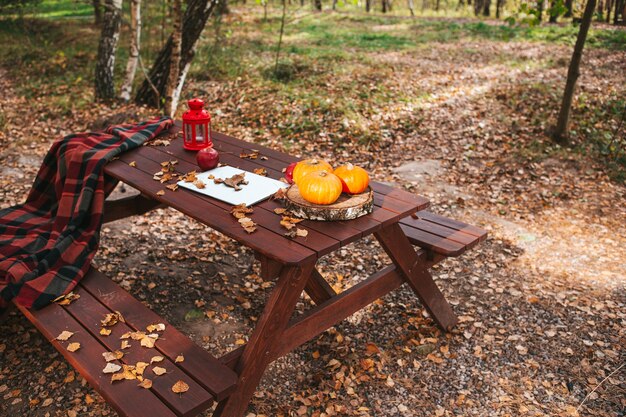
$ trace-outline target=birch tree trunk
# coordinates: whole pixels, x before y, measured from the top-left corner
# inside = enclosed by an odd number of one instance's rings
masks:
[[[119,35],[121,20],[121,14],[122,0],[106,0],[104,18],[98,49],[98,54],[95,71],[95,96],[96,100],[109,100],[115,98],[114,79],[114,72],[115,56],[119,39]]]
[[[136,71],[139,57],[140,49],[141,21],[141,0],[131,0],[130,9],[131,18],[130,21],[130,46],[129,57],[127,62],[125,79],[121,88],[120,99],[127,102],[130,100],[134,78]]]
[[[178,103],[174,101],[174,94],[177,88],[179,80],[182,43],[182,0],[174,0],[173,2],[172,17],[173,21],[172,46],[172,50],[170,58],[170,69],[165,91],[165,112],[171,117],[173,117]]]
[[[180,74],[179,78],[182,83],[195,54],[195,48],[198,40],[216,4],[216,0],[189,0],[184,14],[183,21],[181,57],[179,67]],[[140,104],[146,104],[159,107],[161,98],[165,96],[165,87],[169,77],[173,40],[171,35],[158,55],[149,73],[149,77],[150,81],[145,80],[140,87],[135,98],[136,102]]]
[[[596,0],[588,0],[581,23],[574,50],[568,71],[567,79],[562,102],[561,107],[556,126],[553,133],[553,138],[558,142],[567,142],[569,117],[577,78],[579,77],[579,69],[585,42],[591,22],[596,4]]]
[[[414,7],[414,3],[413,0],[408,0],[408,7],[410,11],[412,17],[415,17]]]

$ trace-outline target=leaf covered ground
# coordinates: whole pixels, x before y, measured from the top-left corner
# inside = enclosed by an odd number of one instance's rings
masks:
[[[555,146],[544,133],[555,119],[575,31],[566,26],[523,29],[459,20],[387,18],[345,14],[296,15],[288,26],[278,73],[273,71],[277,19],[261,20],[258,9],[236,9],[219,24],[213,22],[204,37],[184,95],[206,97],[218,130],[301,156],[316,156],[363,165],[375,178],[429,197],[434,211],[489,229],[490,239],[462,256],[436,266],[434,275],[461,321],[449,335],[438,330],[409,290],[404,287],[360,312],[271,366],[248,411],[253,416],[329,416],[576,415],[613,416],[625,413],[626,317],[626,216],[624,174],[624,129],[619,125],[626,99],[626,56],[623,29],[596,27],[584,58],[573,114],[571,147]],[[96,262],[101,270],[216,355],[245,343],[272,287],[260,279],[252,252],[172,210],[161,210],[105,226]],[[62,26],[54,21],[27,21],[2,25],[1,39],[20,36],[20,48],[6,46],[0,76],[0,208],[21,203],[52,140],[69,132],[148,117],[153,110],[132,106],[92,104],[91,74],[97,34],[85,21],[70,20]],[[0,412],[9,415],[112,415],[111,409],[21,315],[12,312],[0,325]],[[320,268],[337,290],[350,287],[389,260],[371,238],[322,259]],[[298,314],[311,306],[303,297]]]

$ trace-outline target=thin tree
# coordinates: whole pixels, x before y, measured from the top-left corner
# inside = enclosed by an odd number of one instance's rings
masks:
[[[101,24],[102,20],[102,10],[101,1],[99,0],[92,0],[92,2],[94,9],[94,20],[95,24],[99,26]]]
[[[119,39],[119,34],[121,22],[121,14],[122,0],[106,0],[104,17],[98,49],[98,53],[95,71],[95,96],[96,100],[110,100],[115,97],[114,80],[113,75],[117,47]]]
[[[556,126],[553,132],[553,137],[557,142],[566,143],[568,139],[568,125],[570,113],[576,82],[579,76],[579,72],[584,46],[591,23],[596,4],[596,0],[588,0],[583,16],[580,27],[569,68],[562,102]]]
[[[410,11],[411,16],[414,17],[415,17],[414,4],[413,0],[408,0],[408,7]]]
[[[141,0],[131,0],[130,7],[130,12],[131,16],[130,21],[130,44],[129,57],[127,63],[125,77],[120,93],[120,99],[127,102],[130,100],[132,89],[134,79],[138,63],[140,50],[141,20]]]
[[[573,0],[565,0],[565,7],[566,11],[565,12],[564,17],[572,17],[573,5]]]
[[[275,77],[278,73],[279,60],[281,49],[285,23],[286,13],[286,0],[282,0],[282,9],[281,22],[279,34],[279,38],[276,52],[275,65],[274,71]]]
[[[197,42],[206,25],[208,19],[212,13],[216,4],[216,0],[188,0],[183,19],[181,58],[179,66],[180,73],[178,85],[175,94],[179,94],[194,56]],[[159,53],[149,73],[148,79],[142,83],[137,93],[135,100],[140,104],[148,104],[154,106],[159,106],[161,98],[165,96],[165,88],[169,75],[173,42],[171,35]]]
[[[173,0],[172,17],[173,21],[172,46],[172,50],[170,58],[169,73],[167,83],[165,89],[165,113],[173,117],[175,113],[178,102],[178,97],[175,97],[180,75],[180,67],[182,43],[182,0]]]
[[[314,0],[314,6],[317,11],[322,11],[322,1],[320,0]]]

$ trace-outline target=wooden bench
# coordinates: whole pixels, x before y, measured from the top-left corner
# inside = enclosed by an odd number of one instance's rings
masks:
[[[430,253],[430,256],[433,260],[437,255],[441,258],[450,257],[456,257],[462,254],[487,238],[487,231],[477,227],[455,220],[426,211],[421,211],[400,221],[401,228],[405,233],[411,243]]]
[[[237,374],[137,300],[93,267],[73,292],[81,297],[65,306],[54,303],[38,311],[18,307],[68,361],[106,400],[121,416],[152,416],[156,417],[179,416],[194,416],[210,407],[214,401],[222,401],[234,390],[238,379]],[[139,380],[126,380],[111,382],[111,375],[102,372],[107,363],[101,354],[119,350],[125,354],[121,359],[111,362],[121,365],[134,365],[139,361],[150,363],[153,356],[163,356],[164,360],[147,367],[142,375],[152,381],[152,386],[149,390],[138,386]],[[147,326],[160,323],[165,324],[165,330],[160,332],[154,348],[141,347],[139,340],[128,339],[131,348],[122,349],[120,336],[127,332],[146,331]],[[111,335],[105,336],[100,334],[104,315],[119,311],[125,320],[110,327]],[[173,393],[172,388],[179,379],[189,385],[189,390],[181,394]],[[68,341],[61,341],[56,338],[65,330],[74,333]],[[158,376],[152,372],[153,366],[164,368],[168,373]],[[67,346],[74,342],[80,343],[80,348],[74,352],[68,351]],[[185,360],[176,364],[176,359],[181,354]]]

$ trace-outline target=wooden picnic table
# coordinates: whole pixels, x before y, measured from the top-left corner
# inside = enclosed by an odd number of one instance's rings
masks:
[[[177,160],[176,170],[182,174],[198,169],[195,161],[196,153],[184,150],[178,137],[179,124],[169,131],[171,143],[165,147],[148,145],[125,153],[106,166],[105,173],[140,191],[142,195],[128,203],[112,204],[106,214],[110,220],[149,210],[158,204],[174,208],[252,249],[261,263],[263,279],[278,279],[254,330],[246,344],[219,359],[239,376],[234,391],[218,403],[214,416],[242,416],[267,366],[274,360],[288,353],[406,282],[414,291],[435,320],[446,330],[457,322],[455,316],[427,270],[435,261],[413,247],[399,222],[428,207],[429,201],[425,198],[376,182],[370,183],[374,193],[374,208],[372,213],[354,220],[334,222],[302,221],[298,226],[308,231],[308,237],[289,238],[280,224],[281,216],[274,213],[274,209],[282,206],[280,201],[268,200],[255,205],[251,217],[258,224],[256,232],[247,233],[230,213],[231,205],[182,188],[172,192],[152,176],[160,170],[162,162]],[[316,262],[322,257],[373,234],[393,262],[346,291],[337,294],[316,268]],[[218,133],[213,133],[213,144],[220,153],[220,162],[249,171],[264,167],[268,176],[275,179],[283,177],[283,168],[298,159],[284,153]],[[292,317],[295,305],[304,290],[317,305],[298,317]],[[258,156],[253,159],[240,156],[254,153]]]

